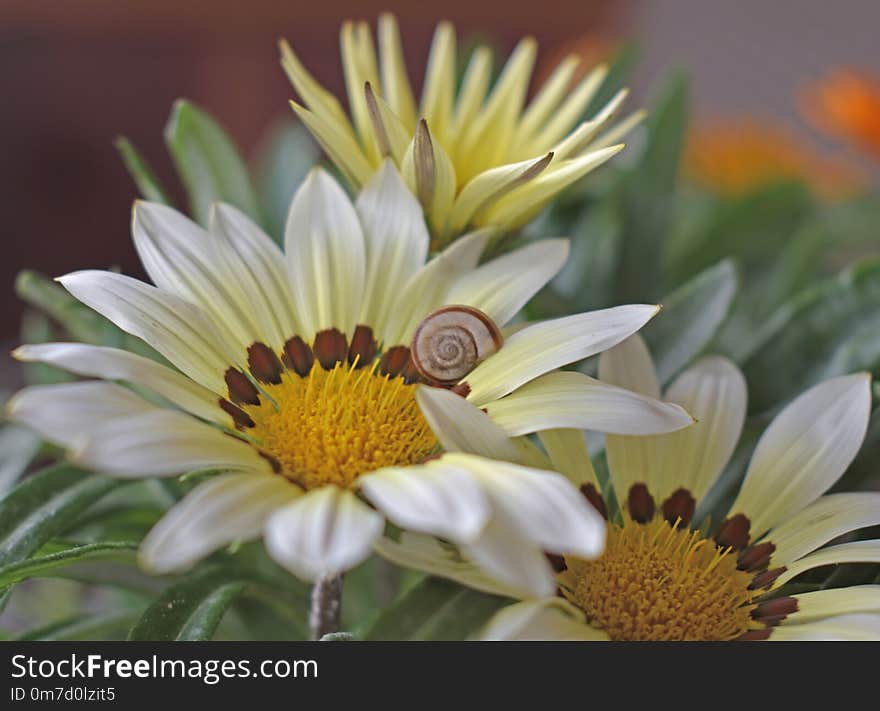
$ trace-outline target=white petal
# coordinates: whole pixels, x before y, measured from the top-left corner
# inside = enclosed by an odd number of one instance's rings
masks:
[[[120,477],[171,476],[199,469],[214,468],[249,471],[270,471],[270,466],[253,447],[241,440],[180,412],[154,409],[148,412],[106,422],[89,429],[87,438],[79,441],[70,458],[78,464]]]
[[[546,598],[513,604],[496,613],[480,634],[480,639],[484,641],[608,641],[608,635],[588,625],[582,613],[572,605],[559,598]]]
[[[856,613],[880,613],[880,585],[859,585],[835,589],[827,589],[793,595],[799,604],[796,612],[792,613],[785,619],[784,624],[796,624],[841,615]]]
[[[598,482],[589,453],[584,432],[578,429],[550,429],[541,431],[538,435],[551,460],[553,469],[563,474],[576,486],[587,483],[591,483],[598,488]]]
[[[109,380],[124,380],[147,388],[189,412],[202,418],[228,424],[230,418],[218,407],[216,394],[185,376],[153,360],[120,349],[76,343],[25,344],[14,351],[12,356],[21,361],[46,363],[82,376],[103,378]]]
[[[509,393],[523,384],[553,369],[578,361],[612,347],[638,330],[657,313],[659,307],[647,305],[628,305],[560,318],[531,325],[513,334],[499,351],[475,368],[466,379],[471,388],[468,398],[479,407]]]
[[[539,544],[543,550],[556,553],[569,553],[586,558],[594,558],[603,551],[606,528],[604,520],[569,481],[559,473],[533,469],[510,463],[490,460],[465,454],[445,454],[440,460],[466,468],[479,477],[495,507],[496,515],[502,515],[525,538]]]
[[[667,433],[691,425],[694,421],[687,412],[677,405],[649,398],[630,391],[600,382],[581,373],[557,371],[539,377],[501,399],[485,405],[490,417],[511,436],[556,428],[576,428],[616,434],[643,435]]]
[[[777,416],[764,433],[757,446],[738,497],[731,508],[731,513],[743,513],[750,519],[752,537],[758,536],[775,524],[795,514],[827,490],[843,473],[855,457],[864,439],[870,413],[870,377],[864,373],[833,378],[811,388],[792,402]]]
[[[156,407],[123,387],[100,380],[52,385],[37,385],[24,388],[13,396],[6,405],[6,412],[9,419],[29,426],[46,439],[66,447],[73,447],[94,430],[106,424],[142,413],[156,411]]]
[[[472,562],[462,557],[453,546],[441,543],[434,537],[402,531],[399,541],[394,541],[386,537],[381,537],[374,546],[375,552],[399,566],[404,567],[449,579],[476,590],[490,594],[516,598],[530,594],[503,584],[492,577]]]
[[[466,304],[480,309],[490,316],[499,326],[503,326],[543,287],[558,273],[567,259],[569,248],[568,241],[563,239],[551,239],[537,242],[490,261],[459,279],[451,288],[447,298],[450,303]]]
[[[470,233],[457,239],[446,249],[430,261],[410,278],[400,295],[397,308],[393,309],[389,316],[389,323],[381,337],[387,345],[409,345],[415,328],[430,312],[443,305],[449,303],[446,298],[450,285],[462,275],[475,268],[491,233],[490,229]]]
[[[372,510],[349,491],[331,485],[308,492],[293,503],[274,513],[266,523],[265,540],[270,555],[283,566],[302,579],[314,581],[324,577],[336,575],[355,566],[369,555],[374,542],[382,533],[384,522],[382,516]]]
[[[123,330],[144,340],[191,378],[215,392],[225,392],[224,372],[236,358],[227,350],[209,319],[198,307],[178,297],[123,275],[109,272],[89,270],[69,274],[58,279],[73,296],[109,319]]]
[[[140,546],[139,563],[152,573],[162,574],[186,569],[203,557],[228,544],[258,538],[270,513],[302,494],[301,490],[289,481],[279,476],[250,473],[230,473],[215,476],[200,484],[169,510],[147,535]]]
[[[262,336],[255,327],[255,323],[242,294],[226,265],[214,237],[179,212],[165,205],[139,201],[134,205],[132,231],[136,250],[147,273],[155,285],[164,291],[178,296],[196,305],[209,316],[226,342],[237,345],[239,350],[243,351]]]
[[[211,232],[224,259],[232,279],[241,291],[243,305],[255,325],[261,341],[279,350],[286,340],[299,331],[293,307],[294,303],[289,287],[284,255],[275,243],[242,211],[229,204],[217,203],[212,208],[210,219]]]
[[[821,497],[769,533],[768,538],[776,547],[771,559],[771,566],[786,565],[845,533],[870,526],[880,525],[880,492],[854,492],[833,494]]]
[[[457,394],[445,389],[422,386],[417,389],[416,399],[426,420],[440,443],[446,451],[471,453],[486,457],[517,462],[520,456],[518,448],[502,429],[490,419],[488,415]]]
[[[447,464],[441,460],[422,466],[385,468],[359,478],[359,484],[366,497],[394,523],[403,529],[432,534],[458,542],[472,541],[485,525],[491,513],[490,504],[477,480],[465,469]]]
[[[795,625],[784,625],[774,628],[769,639],[773,641],[876,641],[880,640],[880,615],[870,614],[852,614],[839,616],[811,623]]]
[[[627,389],[658,400],[661,396],[657,374],[651,355],[641,335],[636,333],[617,345],[601,353],[599,357],[598,376],[601,381]]]
[[[398,300],[405,284],[423,266],[428,252],[429,238],[421,206],[403,182],[392,162],[387,159],[375,176],[365,188],[356,201],[356,208],[363,227],[366,252],[366,277],[362,307],[358,323],[367,324],[382,334],[392,308],[399,307]]]
[[[475,542],[462,547],[465,555],[503,585],[521,592],[520,597],[540,597],[553,596],[556,586],[552,569],[543,551],[519,531],[516,522],[510,520],[504,511],[496,511],[489,523]]]
[[[664,483],[664,491],[657,493],[662,496],[681,487],[686,488],[697,501],[701,500],[727,464],[739,440],[746,412],[747,388],[743,375],[731,361],[717,357],[709,357],[701,360],[678,377],[667,391],[665,399],[680,404],[696,419],[696,424],[662,438],[660,444],[660,459],[654,464],[658,471],[657,478]]]
[[[777,588],[804,572],[821,566],[844,563],[880,563],[880,540],[866,540],[841,544],[821,549],[802,558],[788,565],[785,570],[773,583],[773,589]]]
[[[298,318],[307,341],[323,329],[336,328],[349,335],[353,332],[362,300],[364,281],[364,239],[357,215],[348,197],[336,181],[321,169],[314,169],[298,190],[292,202],[285,229],[285,246],[291,289]]]

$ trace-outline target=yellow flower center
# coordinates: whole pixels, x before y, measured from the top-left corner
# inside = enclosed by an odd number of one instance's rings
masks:
[[[626,516],[623,526],[609,523],[606,550],[598,559],[591,561],[567,559],[565,595],[584,611],[590,624],[606,631],[613,640],[726,640],[735,638],[751,629],[751,600],[760,592],[747,589],[755,576],[737,569],[737,554],[728,548],[721,548],[698,532],[670,524],[659,515],[643,525]]]
[[[259,404],[242,406],[255,425],[246,432],[279,464],[284,475],[307,489],[329,484],[349,488],[359,475],[387,466],[414,464],[436,449],[437,441],[422,415],[415,400],[415,385],[406,384],[403,379],[380,374],[377,365],[357,369],[346,362],[340,362],[327,371],[316,362],[304,378],[287,371],[278,384],[264,383],[260,386],[266,395]]]

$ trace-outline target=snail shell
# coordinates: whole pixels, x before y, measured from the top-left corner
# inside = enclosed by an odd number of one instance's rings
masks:
[[[501,331],[488,315],[473,307],[462,305],[450,305],[432,312],[416,327],[410,351],[413,363],[420,374],[429,382],[440,384],[456,383],[469,373],[475,366],[500,349],[503,343]]]

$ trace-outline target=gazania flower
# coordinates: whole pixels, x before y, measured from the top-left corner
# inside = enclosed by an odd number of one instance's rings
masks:
[[[621,150],[619,139],[642,118],[638,113],[609,130],[608,122],[626,96],[623,90],[587,121],[582,116],[605,78],[608,68],[600,65],[571,88],[579,60],[573,55],[562,61],[529,103],[526,99],[537,47],[532,38],[523,39],[513,52],[496,83],[491,87],[492,51],[483,45],[474,50],[457,90],[456,35],[450,23],[439,23],[434,36],[420,100],[417,104],[407,74],[398,27],[392,15],[378,18],[378,58],[367,22],[346,22],[341,29],[341,47],[351,120],[335,98],[312,77],[286,42],[281,44],[282,64],[304,105],[293,103],[294,110],[345,176],[358,188],[367,183],[385,156],[392,157],[427,214],[435,243],[441,245],[471,226],[495,226],[503,231],[524,224],[539,212],[555,194]]]
[[[852,70],[837,70],[808,88],[804,93],[802,104],[805,114],[816,126],[832,135],[848,141],[857,149],[863,149],[880,159],[880,80]]]
[[[196,470],[215,470],[158,523],[142,545],[141,562],[155,572],[179,570],[229,542],[265,535],[269,552],[295,574],[311,579],[332,576],[367,557],[387,518],[402,526],[439,535],[461,543],[475,543],[486,529],[509,531],[509,539],[542,546],[544,537],[524,524],[524,512],[551,505],[556,515],[554,531],[585,556],[596,552],[603,535],[588,507],[563,501],[563,483],[527,467],[499,467],[479,457],[453,456],[411,471],[406,468],[438,452],[438,442],[414,399],[417,383],[438,378],[480,408],[512,393],[547,371],[610,347],[642,326],[656,312],[656,306],[627,306],[526,326],[499,348],[499,329],[563,264],[567,247],[563,240],[543,240],[477,267],[487,233],[471,233],[427,263],[428,237],[421,209],[390,163],[385,164],[353,205],[338,184],[320,169],[311,173],[292,201],[286,228],[286,255],[238,209],[215,204],[209,233],[169,207],[137,202],[133,218],[134,243],[154,286],[108,271],[81,271],[59,278],[72,294],[128,332],[148,342],[177,369],[121,350],[70,343],[25,346],[15,351],[18,359],[43,361],[98,380],[25,389],[11,400],[9,414],[67,448],[74,463],[120,477],[171,476]],[[690,422],[682,410],[641,398],[657,431],[669,431]],[[134,383],[138,393],[109,381]],[[525,508],[504,517],[525,500]]]
[[[737,196],[778,181],[801,180],[811,185],[821,194],[833,197],[852,192],[859,183],[859,178],[855,170],[841,162],[818,154],[808,143],[786,127],[747,117],[708,122],[697,126],[689,132],[684,159],[685,170],[693,180],[714,193],[726,196]]]
[[[868,585],[785,594],[784,585],[813,568],[847,562],[880,562],[880,540],[866,540],[822,546],[845,533],[880,523],[880,493],[843,493],[821,496],[850,465],[864,439],[870,410],[870,380],[867,374],[846,375],[821,382],[794,400],[776,416],[756,446],[746,476],[725,518],[713,526],[699,506],[727,463],[739,439],[746,410],[746,384],[736,366],[721,357],[707,357],[685,372],[670,387],[665,397],[686,407],[698,420],[694,426],[671,434],[651,437],[606,436],[606,446],[611,482],[622,513],[608,521],[605,553],[593,561],[566,554],[559,562],[558,584],[563,597],[521,602],[502,611],[484,632],[487,638],[666,640],[880,638],[880,586]],[[380,549],[391,558],[496,593],[523,597],[513,588],[492,581],[449,548],[431,539],[408,536],[397,543],[386,540]],[[542,432],[555,468],[565,473],[604,516],[608,512],[579,431]],[[600,375],[607,380],[659,397],[659,389],[650,356],[637,335],[600,357]],[[554,424],[570,425],[563,406]]]

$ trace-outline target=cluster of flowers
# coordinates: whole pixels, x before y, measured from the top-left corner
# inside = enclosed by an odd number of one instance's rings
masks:
[[[9,401],[9,415],[66,448],[71,462],[118,477],[171,477],[202,469],[211,473],[167,513],[143,541],[139,561],[150,572],[179,572],[228,544],[261,536],[271,557],[299,577],[324,584],[377,552],[397,563],[520,600],[498,613],[482,633],[489,639],[779,639],[880,637],[880,589],[867,585],[779,596],[778,589],[804,571],[833,563],[880,560],[880,540],[824,545],[841,534],[880,523],[880,494],[825,494],[853,461],[865,436],[871,404],[870,377],[862,372],[820,382],[781,410],[763,434],[725,520],[709,525],[701,505],[739,443],[746,411],[746,381],[734,363],[715,355],[701,358],[661,393],[651,356],[637,332],[660,311],[656,305],[631,304],[534,323],[511,322],[525,304],[560,271],[569,253],[565,239],[546,239],[503,253],[499,237],[529,221],[566,187],[616,154],[641,113],[613,122],[625,92],[582,121],[605,75],[603,66],[578,76],[576,60],[564,60],[530,101],[526,99],[536,50],[533,40],[522,40],[493,85],[490,51],[478,47],[457,84],[455,33],[446,23],[437,28],[419,102],[409,84],[396,22],[386,15],[379,22],[378,54],[366,24],[346,23],[341,38],[350,113],[312,77],[289,46],[282,44],[282,61],[301,102],[292,106],[357,196],[353,199],[327,171],[316,167],[297,191],[289,208],[283,251],[247,216],[233,205],[215,203],[207,230],[167,206],[139,201],[133,209],[133,242],[152,284],[107,271],[80,271],[58,279],[73,296],[163,355],[169,365],[120,349],[73,343],[25,345],[15,351],[17,359],[57,365],[88,380],[26,388]],[[583,431],[603,433],[610,477],[604,488],[594,470]],[[599,354],[598,378],[562,368]]]

